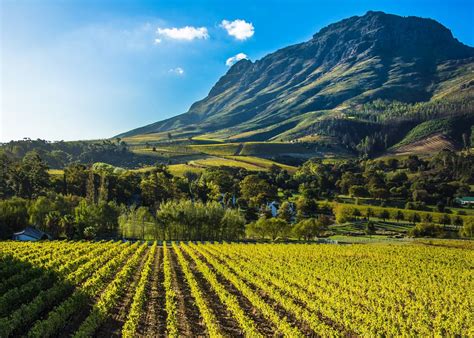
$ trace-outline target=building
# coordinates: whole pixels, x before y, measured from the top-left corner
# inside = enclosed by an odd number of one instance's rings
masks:
[[[13,234],[13,240],[24,241],[33,241],[44,240],[48,240],[52,239],[52,237],[46,233],[40,230],[36,229],[32,227],[28,227],[21,231]]]
[[[456,198],[456,203],[460,204],[462,206],[474,206],[474,197],[466,197],[468,196],[464,197]]]

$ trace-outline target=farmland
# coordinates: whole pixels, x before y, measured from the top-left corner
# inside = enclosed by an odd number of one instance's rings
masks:
[[[137,242],[95,242],[53,241],[36,243],[0,242],[0,259],[0,337],[25,335],[32,337],[58,336],[178,336],[272,336],[276,334],[291,337],[315,335],[331,336],[378,335],[450,335],[471,336],[474,332],[472,305],[474,248],[469,241],[408,242],[400,244],[328,245],[302,244],[168,244]]]

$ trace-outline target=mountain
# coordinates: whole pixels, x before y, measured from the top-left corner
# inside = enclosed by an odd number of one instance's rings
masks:
[[[474,48],[465,45],[454,38],[450,30],[434,20],[416,17],[406,17],[371,11],[364,15],[351,17],[323,28],[308,41],[283,48],[256,61],[242,60],[236,63],[216,83],[205,98],[193,104],[186,113],[121,134],[120,137],[167,132],[188,137],[199,135],[233,141],[262,141],[275,140],[288,141],[314,134],[324,134],[346,138],[347,144],[353,147],[368,136],[385,135],[385,148],[400,142],[406,134],[420,123],[433,118],[467,118],[472,125],[474,88]]]

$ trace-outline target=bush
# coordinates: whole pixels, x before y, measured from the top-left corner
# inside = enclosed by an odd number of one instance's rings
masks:
[[[291,226],[287,222],[282,219],[278,218],[269,218],[261,217],[255,222],[248,224],[246,228],[246,233],[248,237],[258,238],[262,239],[268,237],[270,237],[273,241],[279,237],[287,236],[291,230]]]
[[[463,227],[460,230],[460,235],[463,237],[468,237],[470,238],[474,237],[474,218],[467,218],[469,219],[465,219]]]
[[[318,219],[312,218],[303,220],[299,222],[294,225],[292,231],[295,237],[299,239],[304,238],[306,241],[320,235],[323,231],[327,230],[327,222],[325,217],[320,218],[322,219]]]
[[[410,230],[409,234],[414,237],[437,237],[439,238],[444,237],[445,233],[442,226],[438,225],[439,224],[427,223],[420,223]]]

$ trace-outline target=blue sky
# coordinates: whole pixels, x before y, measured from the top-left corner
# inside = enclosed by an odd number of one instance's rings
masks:
[[[134,128],[185,112],[193,102],[206,96],[213,84],[225,73],[233,59],[228,59],[239,54],[255,60],[281,47],[307,40],[322,27],[349,16],[362,15],[369,10],[381,10],[393,14],[429,17],[437,20],[452,30],[454,36],[467,45],[474,46],[474,1],[425,1],[389,0],[367,1],[363,0],[343,1],[194,1],[132,1],[18,0],[10,1],[0,0],[1,40],[0,44],[1,108],[0,142],[26,137],[53,140],[69,140],[106,138]]]

